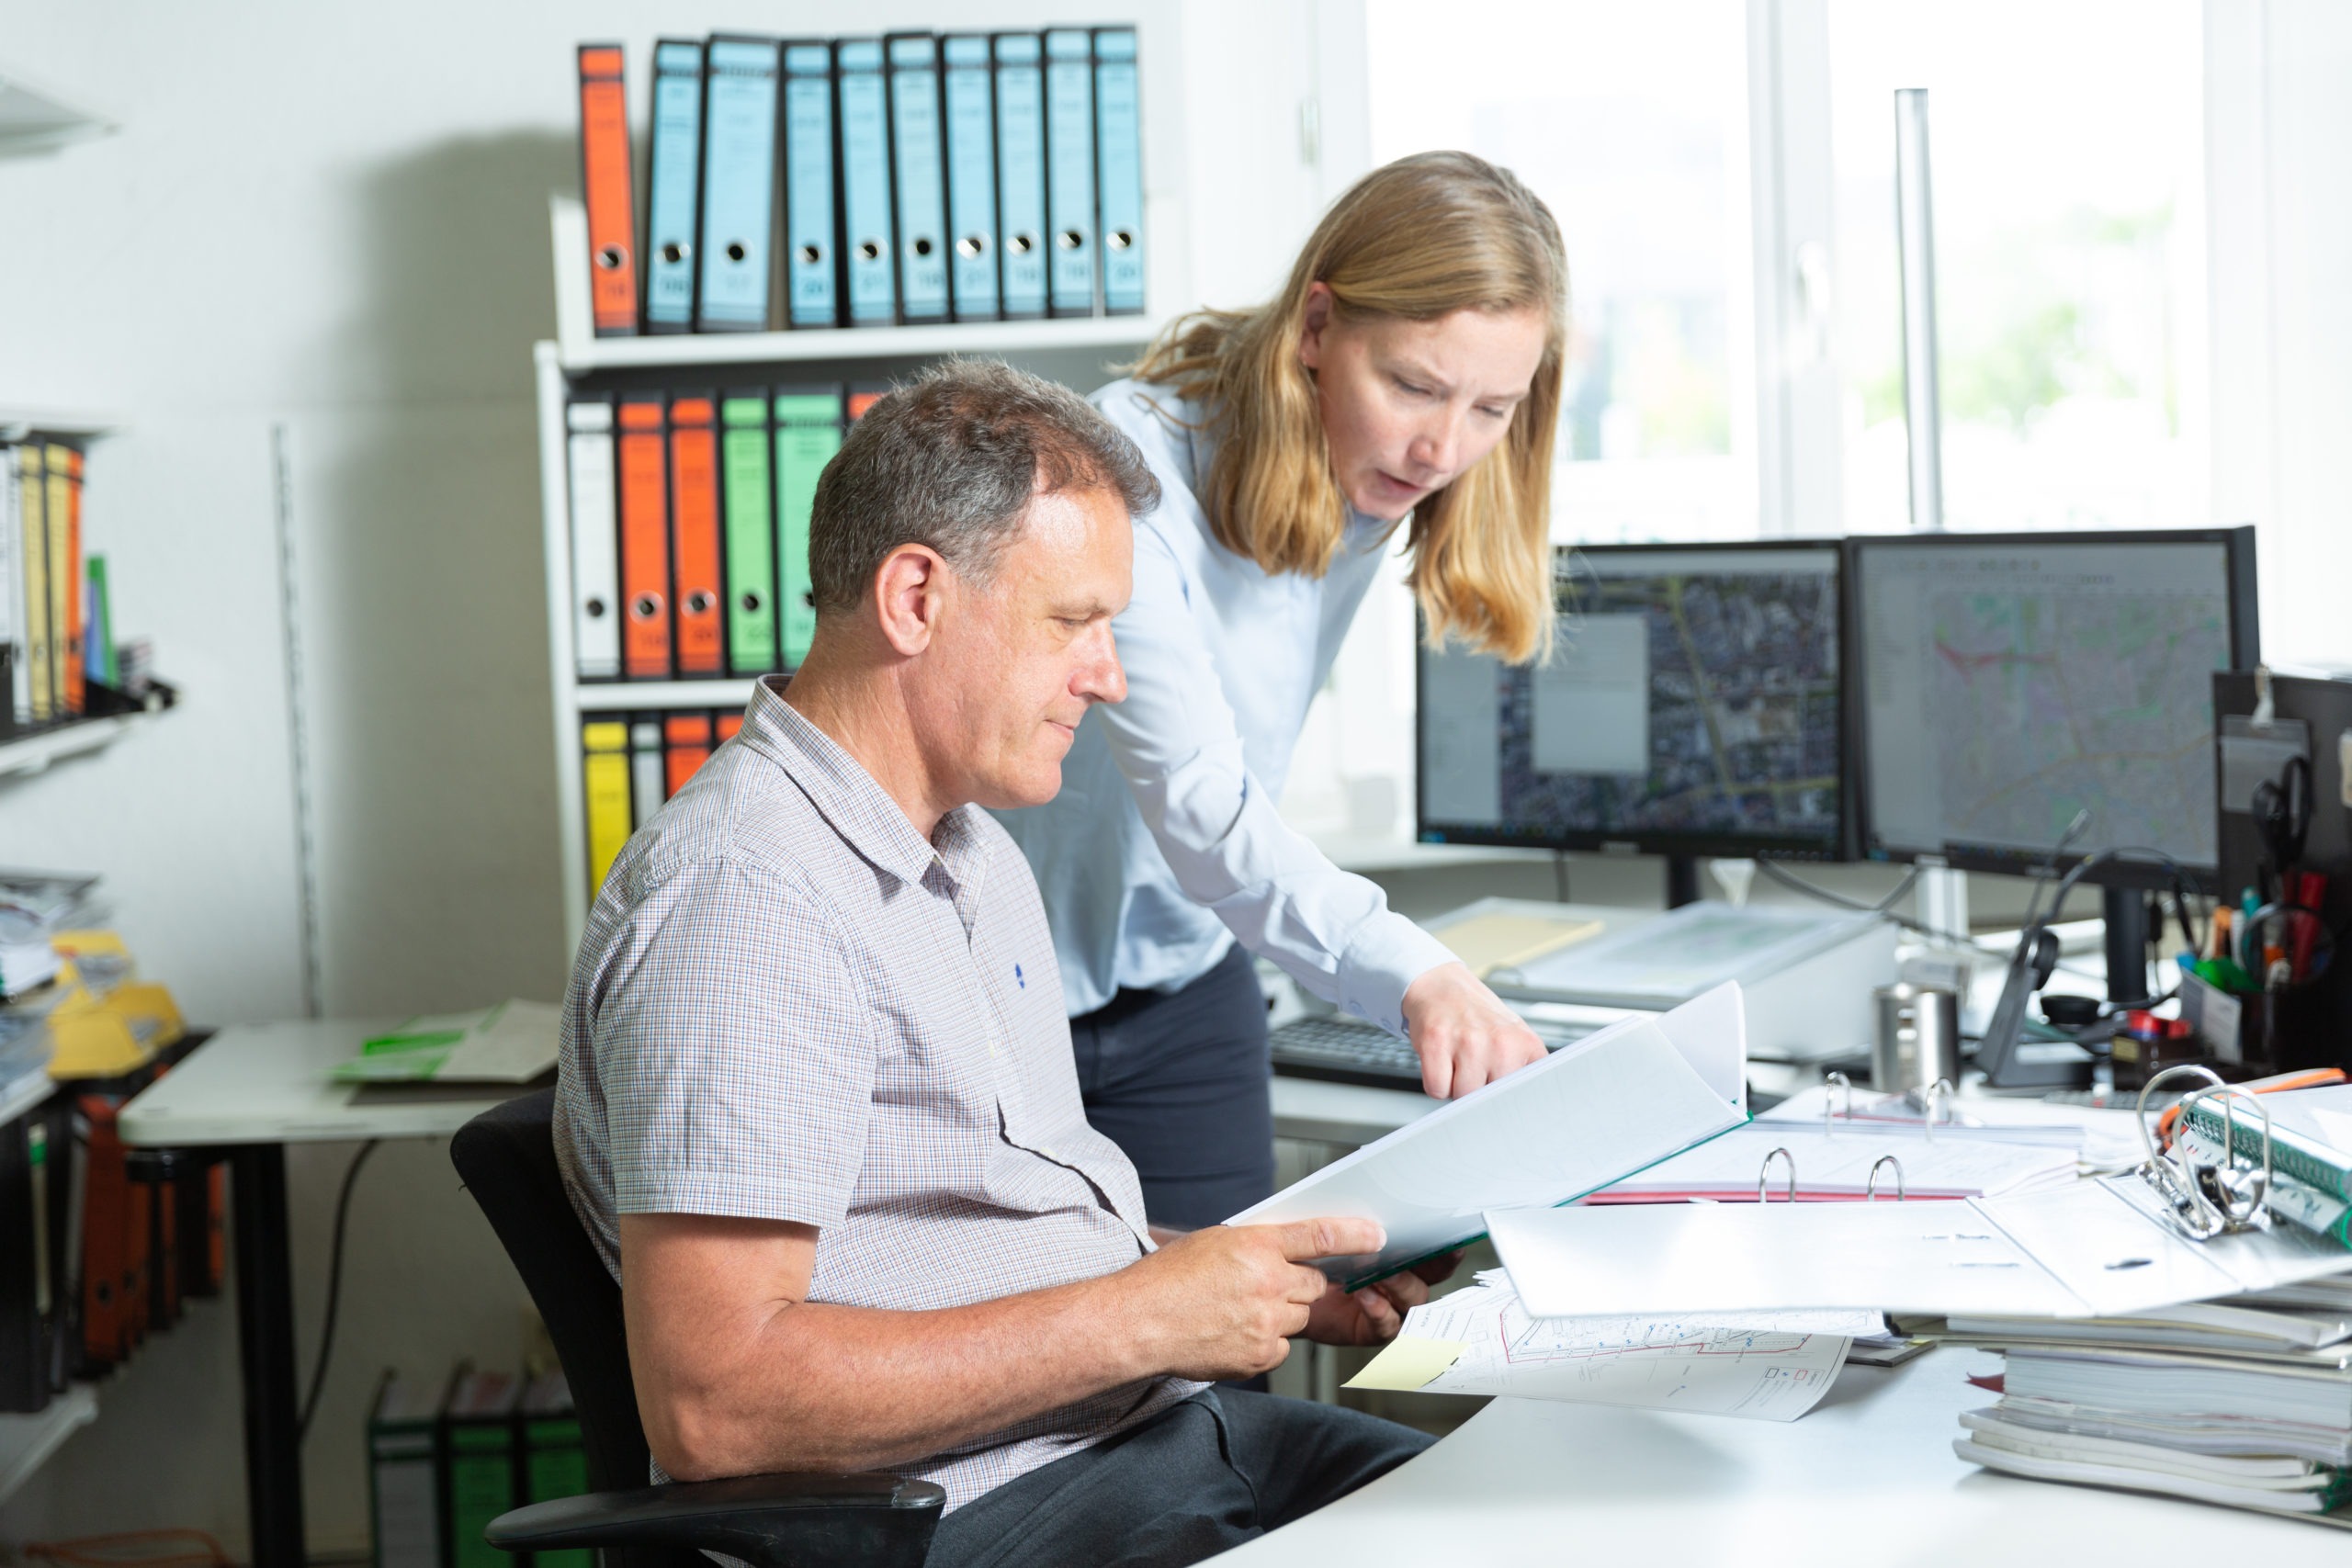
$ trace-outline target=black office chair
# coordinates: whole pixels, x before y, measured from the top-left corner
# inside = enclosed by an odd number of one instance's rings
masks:
[[[552,1089],[509,1100],[475,1117],[451,1139],[452,1161],[511,1257],[544,1320],[570,1383],[581,1427],[592,1494],[514,1509],[489,1525],[488,1541],[508,1552],[603,1548],[607,1568],[711,1568],[705,1549],[745,1560],[758,1568],[805,1568],[822,1563],[870,1568],[917,1568],[925,1558],[945,1499],[937,1484],[877,1474],[775,1474],[648,1487],[649,1453],[630,1375],[620,1292],[594,1251],[565,1193],[551,1140]]]

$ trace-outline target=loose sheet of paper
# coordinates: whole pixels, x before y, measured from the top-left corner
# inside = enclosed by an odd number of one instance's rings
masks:
[[[1491,1270],[1476,1284],[1411,1310],[1401,1334],[1348,1386],[1484,1395],[1504,1395],[1789,1421],[1804,1414],[1824,1395],[1843,1364],[1851,1337],[1883,1332],[1883,1319],[1872,1313],[1783,1314],[1719,1314],[1703,1321],[1657,1316],[1533,1319],[1524,1312],[1503,1270]]]

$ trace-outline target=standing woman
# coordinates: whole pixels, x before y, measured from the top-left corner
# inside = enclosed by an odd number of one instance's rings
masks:
[[[1335,867],[1274,809],[1307,713],[1398,525],[1408,528],[1411,583],[1432,638],[1451,638],[1516,662],[1547,651],[1553,625],[1547,501],[1566,326],[1566,255],[1552,215],[1513,175],[1463,152],[1411,156],[1371,173],[1340,198],[1316,229],[1279,299],[1252,311],[1202,310],[1172,325],[1127,378],[1100,389],[1093,401],[1140,446],[1164,489],[1159,509],[1136,520],[1133,600],[1114,626],[1129,695],[1087,715],[1052,804],[1003,817],[1035,869],[1052,925],[1088,1115],[1136,1165],[1152,1223],[1182,1230],[1219,1222],[1272,1191],[1273,1166],[1267,1016],[1249,954],[1263,954],[1316,994],[1412,1042],[1432,1096],[1459,1096],[1544,1055],[1536,1036],[1436,940],[1389,909],[1376,885]]]

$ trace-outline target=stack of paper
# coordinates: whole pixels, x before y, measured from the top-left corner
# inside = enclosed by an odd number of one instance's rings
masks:
[[[1885,1322],[1877,1313],[1636,1314],[1535,1320],[1525,1312],[1504,1270],[1488,1270],[1474,1285],[1410,1310],[1400,1334],[1348,1386],[1473,1395],[1507,1395],[1789,1421],[1805,1414],[1825,1394],[1846,1359],[1850,1340],[1884,1337]]]
[[[363,1042],[361,1055],[336,1066],[333,1077],[341,1081],[525,1084],[553,1069],[557,1062],[560,1010],[555,1005],[511,999],[474,1012],[413,1018],[398,1027]]]
[[[95,916],[96,876],[0,870],[0,1001],[20,998],[57,979],[63,964],[51,941],[59,931],[87,922]]]

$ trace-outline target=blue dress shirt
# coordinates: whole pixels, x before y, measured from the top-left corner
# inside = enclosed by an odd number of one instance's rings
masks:
[[[1402,994],[1418,976],[1454,955],[1388,907],[1378,886],[1338,868],[1277,815],[1276,806],[1306,713],[1383,559],[1393,525],[1350,512],[1344,540],[1325,577],[1268,572],[1216,542],[1197,494],[1212,450],[1197,408],[1163,388],[1122,379],[1095,392],[1092,401],[1138,445],[1164,490],[1158,511],[1135,520],[1134,596],[1114,626],[1129,688],[1125,703],[1094,706],[1080,727],[1057,798],[1043,807],[999,814],[1032,865],[1045,900],[1071,1016],[1099,1009],[1121,987],[1173,991],[1207,973],[1237,939],[1345,1011],[1404,1035]]]

